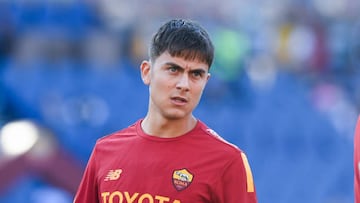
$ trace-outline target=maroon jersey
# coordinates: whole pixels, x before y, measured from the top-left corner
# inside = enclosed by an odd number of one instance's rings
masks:
[[[96,143],[73,203],[184,203],[256,203],[257,199],[251,170],[245,154],[235,146],[226,142],[199,120],[194,129],[184,135],[174,138],[161,138],[145,134],[141,128],[141,119],[133,125],[125,129],[99,139]]]
[[[354,145],[354,171],[355,177],[354,175],[354,180],[355,186],[354,184],[355,192],[355,203],[360,203],[360,117],[359,115],[355,132]]]

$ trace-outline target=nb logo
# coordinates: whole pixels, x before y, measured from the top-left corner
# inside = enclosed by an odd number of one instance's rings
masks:
[[[104,180],[104,181],[108,181],[115,180],[119,179],[122,172],[122,169],[116,169],[114,170],[109,170],[109,171],[106,176]]]

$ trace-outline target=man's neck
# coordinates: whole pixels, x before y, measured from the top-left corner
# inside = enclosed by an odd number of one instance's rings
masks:
[[[164,118],[155,118],[148,115],[147,115],[142,122],[141,125],[142,128],[145,133],[153,136],[165,138],[172,138],[180,136],[190,131],[195,127],[197,122],[196,118],[191,115],[189,118],[180,119],[176,119],[172,120]]]

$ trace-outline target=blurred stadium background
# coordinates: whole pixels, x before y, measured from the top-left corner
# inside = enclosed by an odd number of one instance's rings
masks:
[[[71,203],[87,160],[97,138],[127,126],[146,114],[148,91],[140,80],[138,68],[140,61],[147,58],[147,46],[151,36],[160,24],[171,17],[184,17],[200,21],[209,31],[216,45],[216,56],[211,79],[195,114],[228,140],[236,144],[247,153],[252,167],[260,203],[353,203],[352,141],[356,118],[360,110],[360,0],[222,0],[195,1],[191,0],[106,0],[102,1],[50,0],[0,0],[0,203]]]

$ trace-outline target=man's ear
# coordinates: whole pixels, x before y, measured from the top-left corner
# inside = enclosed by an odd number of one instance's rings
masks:
[[[208,83],[209,78],[210,80],[211,74],[209,73],[207,73],[207,79],[206,79]]]
[[[141,75],[142,81],[143,79],[144,84],[149,85],[150,83],[150,73],[151,65],[150,61],[145,60],[141,63],[140,67]]]

